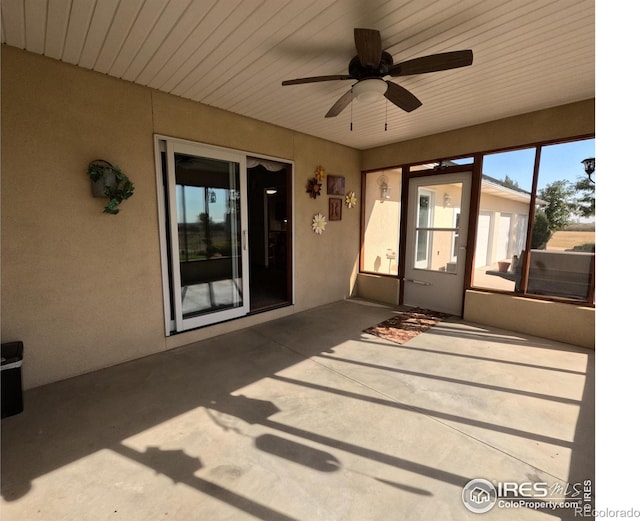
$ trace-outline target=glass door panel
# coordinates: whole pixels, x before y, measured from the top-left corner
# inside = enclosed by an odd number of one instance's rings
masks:
[[[439,185],[417,186],[416,202],[415,249],[414,269],[445,271],[451,273],[456,273],[459,232],[459,220],[462,201],[462,182]]]
[[[248,297],[248,260],[246,238],[246,196],[244,188],[246,173],[245,160],[242,155],[209,147],[174,143],[167,143],[167,154],[171,239],[172,277],[175,330],[180,331],[218,322],[246,314],[249,308]]]

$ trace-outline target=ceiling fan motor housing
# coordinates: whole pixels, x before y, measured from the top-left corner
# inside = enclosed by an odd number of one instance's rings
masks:
[[[350,76],[359,80],[367,78],[380,78],[387,75],[393,65],[393,58],[387,51],[382,51],[381,58],[378,68],[363,66],[358,56],[354,56],[351,60],[348,68]]]

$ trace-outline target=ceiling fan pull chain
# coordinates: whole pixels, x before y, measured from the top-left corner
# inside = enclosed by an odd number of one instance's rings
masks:
[[[353,92],[351,91],[352,102],[350,104],[350,131],[353,131]]]
[[[389,100],[385,99],[385,118],[384,131],[386,132],[388,127],[387,123],[388,117],[388,101]]]

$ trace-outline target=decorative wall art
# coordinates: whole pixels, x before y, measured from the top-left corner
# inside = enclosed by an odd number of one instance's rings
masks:
[[[325,176],[325,169],[320,164],[315,168],[314,177],[309,179],[307,182],[306,192],[314,199],[321,194],[322,182]]]
[[[354,191],[349,191],[346,196],[345,199],[345,205],[349,208],[353,208],[357,203],[357,198]]]
[[[307,182],[306,191],[310,196],[311,198],[316,199],[317,196],[321,194],[322,184],[318,182],[317,177],[312,177]]]
[[[327,195],[345,195],[345,177],[341,176],[327,175]]]
[[[323,214],[319,213],[313,216],[312,224],[312,228],[315,233],[319,235],[323,233],[326,228],[327,223],[326,218]]]
[[[329,221],[338,221],[342,219],[342,199],[338,198],[329,198]]]

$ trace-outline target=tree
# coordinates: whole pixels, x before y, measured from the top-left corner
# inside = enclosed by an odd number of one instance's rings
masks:
[[[505,175],[505,178],[502,184],[507,187],[515,189],[519,189],[520,188],[517,182],[509,177],[508,175]]]
[[[595,185],[585,177],[577,181],[574,186],[576,194],[575,204],[576,212],[580,217],[590,217],[595,215]]]
[[[212,219],[207,213],[203,212],[201,212],[198,216],[198,220],[206,227],[204,228],[211,226],[213,223]]]
[[[548,219],[544,211],[539,210],[535,213],[532,233],[531,246],[532,249],[545,249],[547,243],[551,236],[552,232],[550,229]]]
[[[571,222],[571,217],[576,211],[576,206],[575,198],[576,192],[575,185],[571,184],[568,180],[558,180],[549,184],[539,192],[539,197],[548,203],[543,210],[548,222],[548,226],[551,232],[563,229]]]

